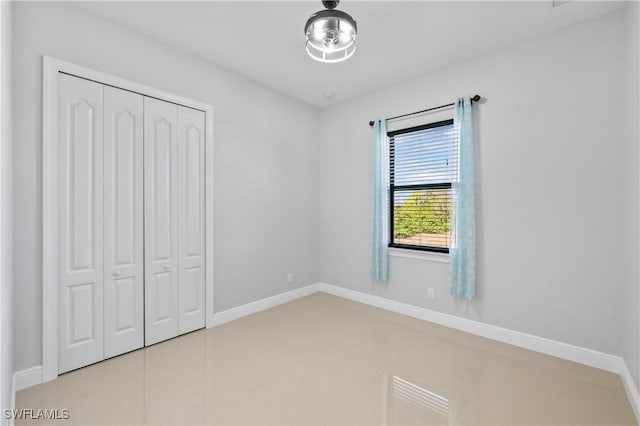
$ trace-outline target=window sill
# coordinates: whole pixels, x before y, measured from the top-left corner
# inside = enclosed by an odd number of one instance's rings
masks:
[[[425,261],[429,261],[443,263],[449,263],[449,253],[444,253],[430,252],[400,248],[388,247],[388,253],[390,256],[407,258]]]

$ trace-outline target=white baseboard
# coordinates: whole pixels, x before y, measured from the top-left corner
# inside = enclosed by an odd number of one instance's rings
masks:
[[[330,294],[411,317],[427,321],[476,335],[571,361],[619,374],[638,423],[640,424],[640,405],[639,392],[632,379],[624,359],[617,356],[537,336],[508,329],[415,306],[373,295],[363,293],[325,283],[317,283],[318,290]]]
[[[313,284],[273,296],[262,299],[243,305],[219,312],[214,314],[213,322],[212,326],[216,326],[268,309],[297,299],[314,293],[318,292],[318,284]]]
[[[640,393],[631,375],[626,363],[621,358],[622,366],[621,365],[622,370],[620,373],[621,379],[626,392],[627,396],[632,407],[637,421],[640,425]]]
[[[589,349],[576,346],[504,328],[419,307],[381,297],[363,293],[324,283],[319,283],[320,291],[376,307],[477,335],[501,342],[543,353],[605,370],[619,373],[619,357]]]
[[[15,388],[14,397],[16,392],[38,384],[42,383],[42,366],[36,366],[21,370],[14,373],[13,382],[14,380],[14,390]]]
[[[11,396],[11,408],[12,410],[16,408],[16,393],[19,391],[38,384],[42,383],[42,366],[36,366],[14,372],[12,379]],[[16,420],[12,417],[5,423],[9,426],[13,426]]]

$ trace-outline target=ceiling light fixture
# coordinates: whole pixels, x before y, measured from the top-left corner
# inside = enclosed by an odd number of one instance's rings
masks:
[[[326,9],[314,13],[307,21],[305,25],[306,43],[306,51],[312,58],[318,61],[328,63],[334,63],[343,61],[352,56],[356,49],[355,41],[357,30],[357,25],[355,20],[348,14],[342,11],[335,9],[340,1],[321,1]]]

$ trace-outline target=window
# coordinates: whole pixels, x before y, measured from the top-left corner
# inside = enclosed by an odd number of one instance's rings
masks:
[[[395,247],[448,253],[451,222],[452,194],[452,182],[457,171],[456,141],[453,120],[447,120],[421,126],[389,132],[390,180],[390,247]]]

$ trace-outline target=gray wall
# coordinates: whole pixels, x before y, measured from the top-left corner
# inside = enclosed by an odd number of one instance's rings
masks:
[[[48,55],[214,105],[215,206],[215,309],[219,311],[277,294],[318,281],[317,250],[317,211],[314,191],[317,186],[315,139],[317,110],[216,66],[171,49],[158,42],[89,14],[70,4],[20,2],[15,5],[14,34],[14,92],[21,94],[14,99],[14,174],[15,204],[14,208],[15,334],[14,354],[17,370],[41,364],[42,244],[42,166],[41,55]],[[287,272],[294,272],[293,284],[286,283]]]
[[[320,278],[324,282],[450,314],[613,354],[620,354],[621,292],[629,277],[626,260],[620,257],[620,246],[630,246],[628,200],[637,200],[636,184],[624,181],[638,165],[635,145],[626,139],[621,120],[623,112],[625,20],[623,12],[616,12],[498,52],[425,75],[420,79],[379,91],[322,112],[320,164]],[[373,283],[369,278],[372,134],[367,121],[451,102],[457,97],[477,93],[487,98],[485,103],[476,107],[477,130],[477,168],[478,294],[474,302],[461,302],[448,296],[448,264],[396,257],[390,259],[390,281],[385,285]],[[427,287],[435,288],[436,300],[427,300]]]
[[[0,240],[0,365],[0,408],[5,409],[10,407],[12,395],[12,385],[13,365],[12,352],[13,330],[12,326],[13,316],[12,244],[12,121],[11,70],[12,48],[12,16],[13,4],[9,2],[0,2],[0,41],[0,92],[1,96],[0,115]],[[2,424],[6,422],[3,415]]]
[[[640,140],[639,124],[640,120],[640,66],[640,6],[638,2],[628,2],[626,12],[626,68],[624,97],[626,130],[628,133],[627,137],[631,144],[629,153],[629,157],[636,160],[636,166],[628,177],[631,190],[627,203],[627,210],[629,217],[628,234],[632,243],[625,252],[629,255],[627,259],[631,279],[627,281],[622,293],[623,306],[622,311],[622,325],[620,334],[621,342],[621,354],[624,358],[637,387],[640,389],[640,281],[639,273],[640,261],[638,231],[640,216],[639,206],[640,186],[638,168]]]

